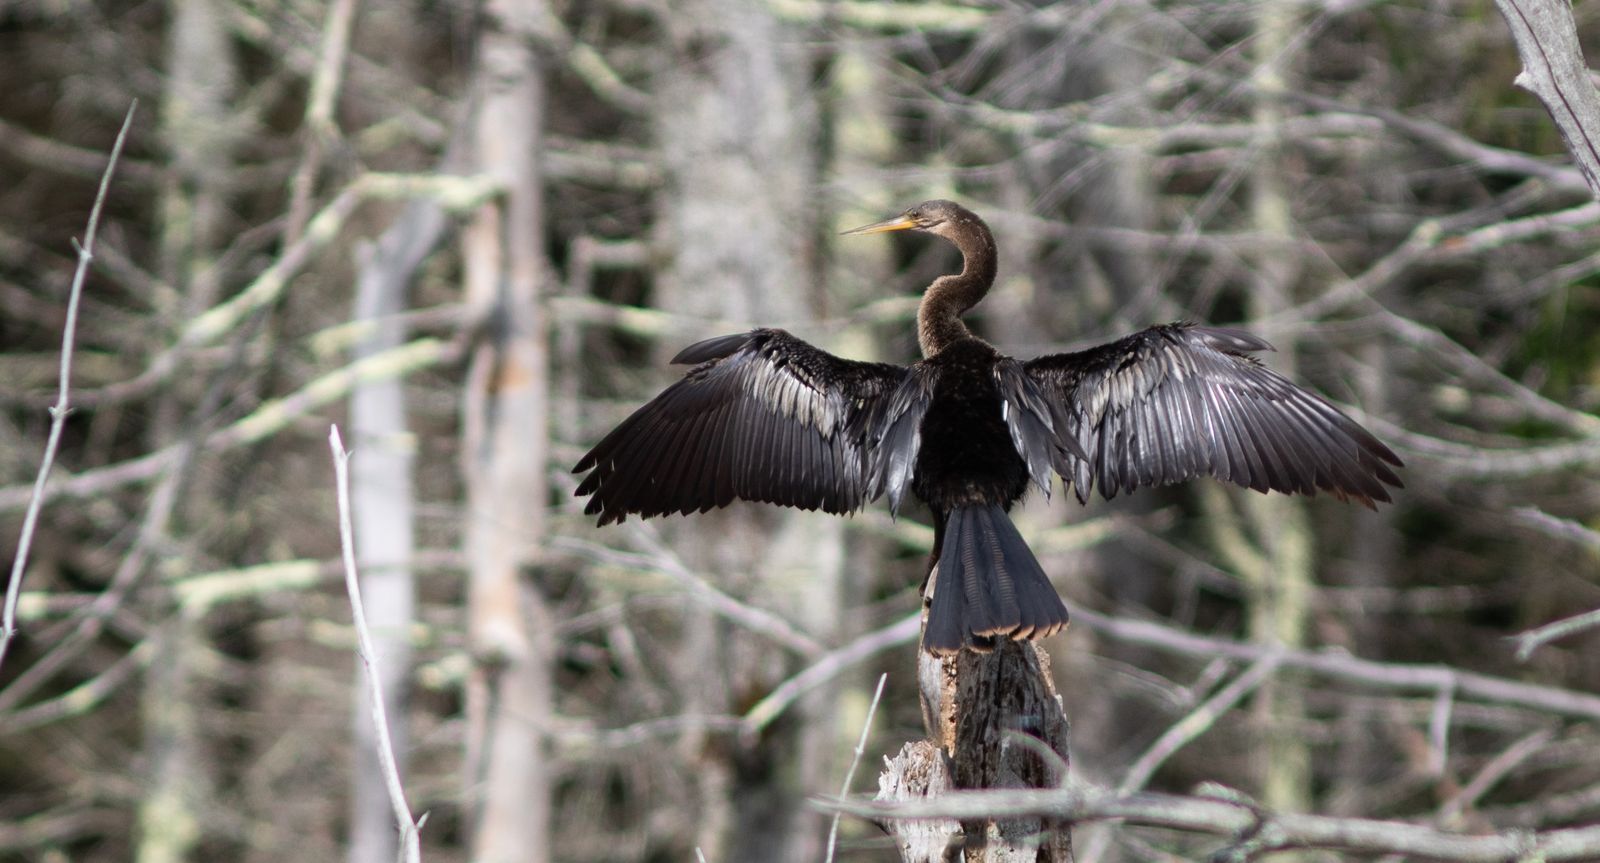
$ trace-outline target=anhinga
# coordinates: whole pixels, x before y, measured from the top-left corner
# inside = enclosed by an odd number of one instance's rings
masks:
[[[1096,348],[1017,361],[973,335],[960,316],[984,298],[996,276],[997,252],[991,232],[979,217],[953,202],[934,199],[849,234],[915,230],[951,241],[964,256],[962,271],[934,279],[919,306],[918,337],[923,359],[910,367],[838,358],[776,328],[704,340],[683,350],[672,362],[695,367],[603,438],[573,469],[587,474],[577,490],[602,525],[626,518],[710,510],[740,499],[846,514],[885,494],[896,511],[908,489],[931,508],[936,532],[928,572],[938,570],[922,644],[934,654],[988,648],[995,637],[1034,638],[1056,632],[1067,623],[1067,610],[1006,513],[1032,482],[1047,493],[1053,468],[1085,503],[1095,483],[1107,499],[1122,491],[1174,483],[1205,474],[1259,491],[1314,494],[1319,490],[1367,504],[1391,500],[1385,485],[1400,487],[1395,453],[1330,404],[1259,364],[1248,352],[1272,349],[1268,343],[1244,331],[1181,323],[1156,326]]]

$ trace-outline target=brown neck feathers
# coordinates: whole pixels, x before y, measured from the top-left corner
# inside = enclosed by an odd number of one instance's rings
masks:
[[[955,244],[963,255],[963,270],[958,274],[941,276],[929,286],[919,307],[918,320],[919,345],[924,357],[931,357],[953,342],[973,336],[971,331],[961,319],[962,315],[974,306],[986,295],[993,283],[997,272],[997,251],[992,235],[982,221],[974,215],[969,219],[951,220],[936,227],[931,231]]]

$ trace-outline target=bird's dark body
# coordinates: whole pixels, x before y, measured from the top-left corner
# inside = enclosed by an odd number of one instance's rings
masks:
[[[1003,404],[995,376],[995,365],[1002,357],[993,347],[977,339],[963,339],[920,363],[935,375],[931,401],[921,424],[921,444],[912,479],[911,491],[934,511],[936,525],[957,505],[994,504],[1008,510],[1027,491],[1028,469],[1017,451],[1002,413]]]
[[[927,502],[934,516],[935,535],[928,575],[936,575],[923,635],[923,646],[936,654],[988,647],[996,637],[1033,638],[1056,632],[1067,623],[1067,609],[1007,513],[1032,483],[1048,492],[1051,473],[1059,474],[1083,503],[1096,485],[1104,497],[1207,475],[1259,491],[1333,495],[1367,504],[1390,499],[1386,486],[1400,487],[1397,456],[1338,409],[1259,364],[1249,355],[1271,346],[1245,331],[1180,323],[1155,326],[1096,348],[1017,362],[972,335],[960,317],[987,293],[998,271],[994,239],[979,217],[949,201],[930,201],[856,233],[912,229],[943,236],[963,252],[963,270],[932,282],[918,310],[918,338],[924,359],[910,366],[857,362],[831,355],[780,329],[765,329],[709,339],[685,348],[675,360],[695,367],[609,432],[574,468],[587,474],[576,490],[602,525],[628,517],[700,512],[741,499],[844,514],[886,495],[893,512],[908,492]]]

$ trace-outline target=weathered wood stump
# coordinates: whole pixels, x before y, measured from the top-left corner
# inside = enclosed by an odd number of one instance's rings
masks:
[[[884,767],[876,800],[930,799],[951,790],[1055,788],[1064,784],[1069,763],[1068,722],[1051,678],[1048,654],[1035,643],[1004,641],[990,654],[964,650],[953,657],[935,657],[918,649],[920,695],[928,739],[907,744]],[[896,839],[906,863],[1069,863],[1072,859],[1070,832],[1065,825],[1036,817],[998,821],[890,820],[880,825]]]

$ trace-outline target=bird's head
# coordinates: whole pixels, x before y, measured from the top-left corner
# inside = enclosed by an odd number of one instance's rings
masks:
[[[937,199],[926,201],[909,208],[895,217],[843,232],[846,235],[862,235],[907,230],[921,231],[951,239],[966,226],[982,224],[976,215],[958,204],[947,200]]]

